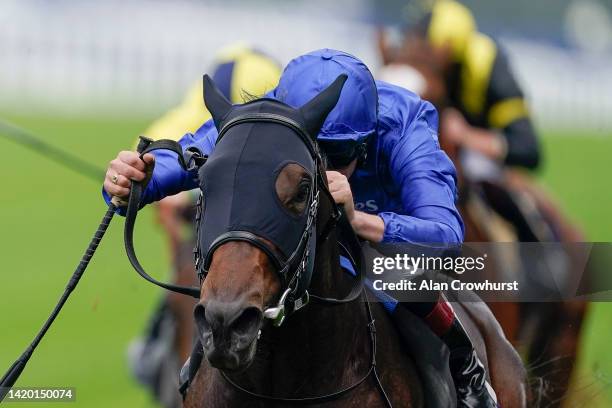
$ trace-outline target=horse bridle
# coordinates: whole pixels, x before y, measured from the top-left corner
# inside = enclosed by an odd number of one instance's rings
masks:
[[[283,259],[273,247],[258,236],[247,231],[230,231],[222,234],[215,239],[210,246],[204,258],[199,247],[194,250],[196,269],[202,285],[208,271],[214,251],[222,245],[231,241],[240,241],[247,242],[263,251],[271,261],[275,268],[281,282],[281,294],[276,306],[265,308],[264,316],[272,321],[275,326],[280,326],[287,316],[308,304],[311,297],[305,287],[300,294],[296,292],[302,280],[307,276],[306,269],[314,266],[312,249],[317,239],[314,233],[321,191],[327,196],[332,206],[332,214],[319,239],[324,239],[331,231],[341,217],[342,213],[327,188],[322,174],[321,157],[317,147],[303,127],[293,120],[280,115],[264,113],[253,113],[239,116],[229,121],[219,132],[217,143],[224,137],[229,129],[242,123],[264,122],[281,124],[294,130],[308,149],[314,162],[316,172],[309,193],[306,222],[297,246],[287,258]],[[144,187],[143,183],[132,182],[126,214],[124,239],[127,256],[137,273],[147,281],[170,291],[199,298],[201,289],[195,287],[188,287],[160,282],[148,274],[141,265],[135,253],[133,242],[134,227]],[[181,146],[176,142],[169,140],[152,141],[141,137],[140,157],[154,150],[163,149],[170,150],[176,153],[181,167],[186,170],[194,170],[194,166],[202,166],[207,158],[194,149],[187,150],[184,155]],[[350,302],[358,298],[362,291],[363,277],[359,281],[344,299],[324,298],[312,295],[316,299],[332,304],[338,304]],[[200,195],[196,213],[196,220],[202,216],[202,195]]]
[[[356,282],[344,298],[332,298],[309,294],[306,287],[303,294],[296,294],[300,281],[305,274],[306,268],[314,266],[311,250],[312,239],[315,243],[323,242],[336,227],[342,230],[353,253],[361,253],[360,243],[343,211],[338,207],[326,186],[322,173],[322,159],[317,146],[305,130],[297,122],[279,115],[264,113],[252,113],[239,116],[227,122],[221,129],[216,144],[224,137],[229,129],[241,123],[264,122],[278,123],[294,130],[308,149],[314,162],[315,172],[307,206],[308,215],[301,237],[294,251],[285,259],[279,257],[278,252],[262,239],[247,231],[230,231],[222,234],[213,241],[204,258],[197,246],[194,250],[196,267],[201,284],[205,279],[212,260],[213,251],[228,242],[237,241],[246,242],[260,249],[268,256],[275,268],[282,284],[281,295],[277,304],[264,310],[264,316],[272,320],[272,324],[278,327],[282,324],[287,316],[308,304],[311,298],[318,302],[329,305],[340,305],[355,301],[360,297],[364,296],[367,314],[371,354],[370,368],[357,382],[333,393],[320,396],[297,398],[274,397],[256,393],[248,390],[238,384],[221,371],[223,378],[235,389],[250,397],[271,402],[297,404],[314,404],[334,400],[354,390],[372,376],[386,405],[391,408],[391,403],[380,381],[376,367],[376,329],[370,305],[363,291],[364,274],[361,259],[351,259],[357,270]],[[129,207],[126,216],[126,248],[129,258],[137,272],[147,280],[164,288],[180,293],[194,295],[196,290],[199,299],[199,289],[166,284],[162,284],[149,276],[141,268],[133,251],[133,245],[128,245],[132,240],[133,228],[127,229],[128,220],[131,227],[138,209]],[[180,153],[180,146],[164,141],[163,145],[153,141],[143,151],[140,156],[157,148],[170,149],[177,152],[181,166],[186,169],[190,161],[195,160],[201,165],[206,161],[195,150],[187,153],[191,155],[185,159]],[[332,207],[332,214],[320,234],[316,236],[314,232],[320,199],[321,190],[326,195]],[[202,195],[200,195],[197,207],[196,220],[202,215]],[[139,199],[138,191],[131,188],[135,195],[130,194],[130,202]],[[351,250],[346,250],[346,255],[351,256]]]
[[[313,161],[315,171],[309,191],[309,196],[306,207],[307,215],[306,221],[299,240],[294,250],[285,258],[279,256],[279,252],[267,242],[251,232],[239,230],[230,231],[222,234],[214,240],[203,258],[199,247],[195,249],[195,263],[201,283],[205,278],[209,269],[214,251],[222,245],[231,241],[240,241],[247,242],[263,251],[271,261],[281,282],[281,295],[277,304],[264,310],[264,317],[271,319],[275,326],[280,326],[288,315],[298,310],[308,304],[310,297],[307,286],[314,267],[314,250],[318,239],[325,239],[342,214],[326,186],[322,173],[322,159],[317,146],[313,141],[306,130],[297,122],[284,116],[268,113],[251,113],[238,116],[225,123],[220,130],[216,143],[220,142],[230,129],[241,124],[263,122],[280,124],[293,130],[307,148]],[[332,215],[323,230],[321,237],[316,236],[316,223],[321,191],[327,196],[332,206]],[[199,228],[199,218],[202,214],[202,204],[203,196],[201,195],[197,207],[196,224]],[[355,290],[349,297],[348,302],[358,297],[360,291]]]

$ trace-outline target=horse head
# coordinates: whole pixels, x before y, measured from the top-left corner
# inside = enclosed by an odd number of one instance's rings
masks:
[[[204,78],[204,98],[219,133],[214,152],[198,172],[202,193],[197,224],[197,242],[196,267],[203,281],[199,301],[194,310],[194,315],[205,356],[213,367],[229,371],[241,371],[248,367],[253,360],[257,346],[258,335],[267,317],[280,325],[289,309],[293,310],[308,288],[314,264],[317,225],[330,218],[334,204],[329,195],[320,201],[319,190],[326,190],[324,173],[316,143],[316,136],[325,119],[337,102],[346,77],[342,74],[327,88],[298,110],[276,100],[265,98],[234,106],[222,95],[208,76]]]

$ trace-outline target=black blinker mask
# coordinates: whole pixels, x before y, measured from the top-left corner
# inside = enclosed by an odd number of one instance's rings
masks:
[[[199,179],[202,196],[198,206],[196,267],[201,279],[205,277],[215,250],[223,244],[232,241],[245,241],[257,247],[266,253],[279,274],[283,295],[277,308],[266,315],[280,324],[284,318],[284,305],[288,297],[295,301],[305,297],[312,273],[316,240],[316,214],[318,207],[318,193],[322,177],[319,173],[320,157],[316,143],[316,136],[327,115],[336,104],[347,76],[341,75],[327,88],[300,109],[295,109],[274,99],[262,99],[234,106],[220,93],[208,76],[204,77],[205,103],[212,115],[219,134],[214,151],[199,171]],[[284,208],[277,195],[275,184],[280,171],[291,162],[301,166],[310,178],[310,187],[305,208],[301,214],[297,215]],[[280,319],[278,311],[282,307]]]
[[[306,146],[295,132],[283,125],[267,122],[247,122],[232,127],[223,134],[206,164],[199,171],[200,186],[204,200],[204,211],[201,221],[200,245],[202,249],[209,248],[217,238],[229,232],[236,231],[249,232],[272,242],[284,259],[288,258],[298,245],[301,233],[306,224],[307,210],[298,216],[291,214],[281,205],[275,190],[276,178],[284,166],[290,163],[295,163],[303,167],[313,180],[316,171],[314,160]],[[266,101],[261,106],[275,107],[273,103]]]

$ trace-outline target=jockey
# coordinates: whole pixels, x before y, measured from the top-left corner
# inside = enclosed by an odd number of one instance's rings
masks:
[[[382,36],[379,42],[383,58],[393,67],[413,67],[423,75],[415,83],[418,87],[409,87],[434,104],[441,113],[440,132],[442,145],[459,167],[462,181],[468,181],[462,187],[460,199],[481,225],[496,225],[501,227],[487,228],[492,240],[545,241],[558,240],[563,229],[557,216],[549,214],[556,205],[530,180],[527,173],[516,169],[537,169],[541,160],[540,146],[523,93],[511,69],[506,53],[494,40],[477,31],[475,20],[469,9],[455,0],[438,0],[428,7],[408,25],[401,47],[387,47]],[[412,75],[397,72],[393,77],[409,80]],[[480,202],[494,210],[483,215]],[[513,226],[512,231],[502,227],[507,224]],[[479,190],[481,194],[470,194]]]
[[[470,167],[470,153],[476,153],[494,166],[518,166],[530,169],[536,168],[540,160],[540,151],[537,138],[522,91],[511,70],[506,54],[495,41],[478,31],[472,14],[468,8],[453,0],[441,0],[434,3],[432,7],[411,32],[430,46],[424,49],[436,70],[442,74],[446,90],[446,107],[455,108],[442,115],[441,132],[454,144],[464,148],[468,155],[462,162],[465,167]],[[466,168],[466,172],[470,172],[471,168]]]
[[[356,233],[363,239],[374,242],[442,243],[454,244],[463,242],[463,224],[454,202],[457,194],[454,165],[438,145],[437,136],[438,117],[434,107],[407,90],[382,82],[375,82],[368,68],[359,59],[340,51],[322,49],[299,57],[291,61],[283,72],[278,87],[268,95],[295,107],[301,106],[330,84],[340,73],[349,75],[338,103],[328,116],[318,137],[332,170],[327,172],[330,191],[337,203],[342,205]],[[450,371],[456,386],[458,407],[496,407],[496,396],[486,380],[485,368],[479,360],[468,336],[449,303],[441,297],[435,303],[400,303],[418,316],[448,345],[450,352]],[[129,179],[144,180],[146,165],[156,164],[143,198],[143,204],[159,200],[166,196],[197,187],[197,174],[182,170],[173,153],[161,150],[152,155],[144,155],[144,164],[135,152],[122,152],[111,162],[104,184],[104,197],[109,202],[111,195],[125,197],[129,192]],[[218,134],[212,121],[208,121],[193,134],[187,134],[179,141],[183,148],[195,147],[205,154],[211,154]]]

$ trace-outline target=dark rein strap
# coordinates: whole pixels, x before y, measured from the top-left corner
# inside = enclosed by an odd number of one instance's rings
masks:
[[[190,287],[161,282],[150,276],[144,269],[140,263],[136,255],[133,242],[134,229],[137,216],[141,203],[142,194],[147,183],[132,181],[125,219],[124,238],[125,249],[128,258],[133,267],[140,276],[149,282],[164,289],[181,294],[190,296],[197,299],[200,295],[200,290],[196,287]],[[179,163],[184,170],[187,170],[187,164],[181,147],[177,142],[170,140],[161,140],[153,141],[147,138],[141,137],[138,150],[141,158],[147,153],[156,150],[162,149],[169,150],[177,154]]]
[[[357,272],[356,281],[347,295],[341,299],[325,297],[313,294],[310,294],[310,298],[317,302],[332,306],[346,304],[357,300],[364,290],[365,275],[363,272],[363,262],[361,245],[344,211],[339,209],[339,216],[336,220],[335,228],[338,234],[338,245],[344,249],[344,253],[354,265]],[[333,203],[333,198],[330,193],[330,198]]]

